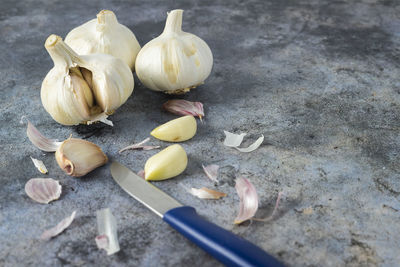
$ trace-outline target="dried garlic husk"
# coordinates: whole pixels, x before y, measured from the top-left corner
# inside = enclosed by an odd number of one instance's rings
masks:
[[[112,11],[106,10],[102,10],[97,15],[97,19],[93,19],[75,28],[69,32],[65,39],[65,43],[69,45],[78,55],[96,54],[95,53],[109,54],[122,60],[132,69],[134,68],[136,57],[141,48],[135,36],[131,30],[118,22],[116,15]]]
[[[164,103],[163,106],[164,109],[174,114],[181,115],[185,116],[186,115],[198,116],[201,121],[204,116],[204,112],[203,105],[201,102],[193,102],[181,99],[176,99],[174,100],[170,100]]]
[[[55,152],[61,143],[57,141],[59,140],[46,138],[28,119],[27,135],[32,144],[36,147],[43,151],[50,152]]]
[[[231,133],[227,131],[224,131],[226,137],[224,141],[224,145],[229,147],[233,147],[241,152],[245,152],[246,153],[251,152],[255,150],[263,143],[264,139],[264,135],[262,135],[252,144],[249,147],[245,148],[239,148],[240,144],[241,144],[246,133],[236,134]]]
[[[94,144],[85,140],[72,138],[70,138],[61,143],[55,154],[56,159],[58,164],[64,172],[71,176],[80,177],[105,164],[108,160],[107,156],[102,152],[101,148]]]
[[[99,249],[103,249],[107,251],[107,255],[111,255],[119,251],[120,249],[117,232],[117,225],[116,220],[109,208],[99,210],[96,212],[98,231],[99,235],[96,238],[96,243]]]
[[[40,203],[47,204],[52,201],[56,200],[61,196],[62,188],[58,181],[51,178],[31,178],[25,185],[25,191],[28,196],[35,201]]]
[[[71,215],[65,218],[61,221],[55,226],[47,230],[42,233],[41,238],[43,240],[48,240],[58,235],[64,231],[64,230],[70,226],[74,219],[76,214],[76,211],[74,211]]]
[[[218,183],[218,175],[219,165],[212,164],[207,166],[202,165],[202,167],[207,177],[211,180],[216,183]]]
[[[221,199],[219,198],[224,197],[228,194],[221,192],[217,191],[203,187],[199,189],[195,188],[191,188],[191,189],[189,192],[193,195],[201,199]]]
[[[32,157],[30,157],[34,164],[37,169],[43,174],[47,174],[48,172],[47,168],[46,167],[43,162],[43,161],[36,159]]]
[[[139,149],[146,150],[150,150],[159,148],[160,146],[143,145],[146,143],[151,140],[149,139],[151,138],[147,138],[142,141],[141,142],[130,145],[120,150],[119,153],[120,153],[124,152],[122,151]]]
[[[252,183],[248,179],[241,177],[236,179],[236,183],[235,187],[238,195],[240,199],[240,203],[239,212],[237,216],[234,221],[235,224],[239,224],[245,221],[250,219],[254,216],[258,209],[258,195],[256,190]]]
[[[182,173],[186,168],[188,159],[185,151],[181,145],[176,144],[168,147],[148,159],[145,165],[145,180],[163,180],[171,178],[176,176]]]
[[[79,55],[75,52],[56,35],[50,35],[45,42],[45,46],[54,63],[54,67],[48,73],[42,83],[41,94],[42,103],[47,112],[58,122],[65,125],[75,125],[81,123],[86,123],[95,119],[104,120],[104,116],[99,116],[102,112],[107,115],[111,114],[126,101],[133,91],[134,84],[132,72],[127,64],[121,60],[110,55],[104,54]]]
[[[161,91],[171,94],[178,94],[187,92],[191,89],[203,83],[210,73],[213,65],[213,57],[210,49],[204,41],[195,35],[182,31],[182,16],[183,10],[178,9],[169,12],[163,33],[158,37],[152,40],[141,49],[136,59],[135,67],[137,76],[144,85],[150,89],[156,91]]]
[[[190,115],[182,117],[170,121],[154,129],[151,133],[151,135],[160,140],[171,142],[182,142],[190,139],[196,134],[197,128],[197,123],[193,116]]]

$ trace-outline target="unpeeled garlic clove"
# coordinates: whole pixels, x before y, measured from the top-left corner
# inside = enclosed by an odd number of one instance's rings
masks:
[[[188,160],[187,155],[185,151],[182,146],[178,144],[174,144],[166,148],[160,152],[148,159],[145,165],[145,180],[163,180],[171,178],[176,176],[182,173],[186,168]]]
[[[158,139],[165,141],[174,142],[180,142],[188,140],[192,138],[196,134],[197,128],[197,123],[194,117],[190,115],[184,116],[170,121],[154,129],[151,133],[151,135]]]
[[[93,19],[75,28],[69,32],[65,39],[65,41],[74,51],[80,55],[94,54],[97,53],[109,54],[122,60],[132,69],[134,68],[136,57],[141,48],[140,45],[132,31],[125,26],[119,23],[116,16],[112,11],[106,10],[102,10],[97,15],[97,19]]]
[[[126,101],[132,93],[134,86],[133,75],[128,65],[120,59],[110,55],[104,54],[79,55],[74,51],[57,35],[50,35],[45,42],[45,46],[54,63],[54,67],[50,70],[43,81],[41,89],[41,98],[43,106],[53,119],[62,124],[67,125],[75,125],[81,123],[85,124],[99,118],[104,118],[103,113],[107,115],[111,114]]]
[[[108,159],[106,155],[102,152],[101,148],[94,144],[90,142],[81,139],[69,138],[63,142],[58,148],[55,154],[56,160],[59,166],[69,175],[77,177],[83,176],[96,168],[101,166],[107,163]]]
[[[148,43],[142,48],[137,56],[135,66],[137,76],[144,85],[150,89],[156,91],[161,91],[170,94],[179,94],[187,92],[191,89],[203,83],[210,73],[213,65],[213,58],[211,50],[205,42],[195,35],[182,31],[182,18],[183,10],[178,9],[169,12],[164,30],[162,34]]]

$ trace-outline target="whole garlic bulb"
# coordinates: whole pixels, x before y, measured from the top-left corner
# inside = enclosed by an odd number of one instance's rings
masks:
[[[139,43],[131,30],[118,22],[116,16],[112,11],[106,10],[102,10],[97,15],[97,19],[93,19],[75,28],[69,32],[65,39],[65,43],[69,45],[74,51],[80,55],[84,55],[98,53],[109,54],[121,59],[132,69],[134,69],[136,57],[141,48]]]
[[[128,65],[121,60],[110,55],[104,54],[78,55],[56,35],[50,35],[45,42],[45,46],[54,63],[54,67],[49,72],[43,81],[41,89],[41,97],[42,103],[47,112],[58,122],[65,125],[75,125],[81,123],[87,123],[97,119],[103,112],[108,115],[112,113],[125,102],[132,93],[134,85],[133,75]]]
[[[182,31],[182,16],[183,10],[174,10],[169,12],[164,30],[162,34],[148,43],[140,50],[135,63],[136,73],[141,82],[147,87],[152,90],[175,94],[184,93],[197,86],[203,83],[210,73],[213,65],[213,57],[210,49],[204,41],[195,35]]]

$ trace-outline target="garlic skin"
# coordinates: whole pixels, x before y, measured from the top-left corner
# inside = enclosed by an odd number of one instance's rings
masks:
[[[169,12],[164,30],[162,34],[145,45],[140,51],[136,59],[135,67],[137,76],[144,85],[150,89],[156,91],[161,91],[170,94],[182,94],[203,83],[210,73],[213,65],[213,58],[211,50],[205,42],[195,35],[182,31],[182,16],[183,10],[178,9]]]
[[[67,125],[74,125],[91,121],[102,113],[107,115],[111,114],[126,101],[133,91],[134,83],[132,72],[126,63],[121,60],[110,55],[102,54],[78,55],[56,35],[50,35],[45,42],[45,47],[54,62],[54,66],[48,73],[43,81],[41,89],[41,98],[43,106],[53,119],[62,124]]]
[[[96,53],[109,54],[122,60],[132,69],[134,69],[136,57],[139,52],[141,47],[135,36],[131,30],[118,22],[116,15],[112,11],[106,10],[102,10],[97,15],[97,19],[93,19],[75,28],[69,32],[65,39],[65,43],[69,45],[77,54],[82,55],[94,54]]]
[[[145,172],[145,180],[151,180],[155,181],[168,179],[176,176],[182,173],[186,168],[188,160],[187,155],[185,151],[182,146],[178,144],[174,144],[166,148],[148,159],[145,165],[144,174]]]
[[[174,142],[182,142],[190,139],[196,134],[197,128],[197,123],[194,117],[190,115],[184,116],[170,121],[157,127],[151,133],[152,136],[158,139],[163,141]]]
[[[63,169],[66,174],[77,177],[83,176],[95,169],[107,163],[108,159],[106,155],[102,152],[101,148],[94,144],[90,142],[81,139],[69,138],[63,142],[58,148],[55,154],[56,160],[61,169]]]

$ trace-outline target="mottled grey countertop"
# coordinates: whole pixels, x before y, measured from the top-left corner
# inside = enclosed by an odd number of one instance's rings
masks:
[[[47,136],[62,139],[72,134],[100,145],[111,160],[118,160],[137,172],[155,151],[116,153],[120,148],[145,138],[155,126],[175,117],[161,110],[161,105],[170,97],[147,90],[136,78],[134,94],[112,117],[115,127],[101,125],[67,127],[57,124],[45,111],[40,102],[41,81],[53,64],[43,46],[48,35],[54,33],[64,36],[71,29],[92,18],[102,9],[114,10],[119,20],[133,30],[142,46],[162,31],[167,11],[177,8],[185,9],[183,29],[198,35],[208,43],[214,53],[214,68],[206,83],[191,92],[184,98],[204,102],[206,117],[195,138],[183,144],[189,155],[189,166],[180,177],[155,184],[181,202],[195,207],[199,213],[211,221],[257,244],[290,266],[396,266],[400,261],[400,134],[400,2],[387,0],[339,1],[282,0],[230,1],[26,1],[2,0],[0,12],[0,87],[1,92],[0,135],[0,266],[217,266],[215,260],[174,231],[155,215],[126,194],[111,178],[108,165],[98,169],[83,178],[68,177],[58,167],[52,153],[42,153],[31,144],[25,134],[26,125],[19,123],[24,114]],[[257,187],[260,199],[260,210],[256,217],[265,217],[271,212],[278,192],[282,191],[286,194],[275,220],[268,222],[254,222],[250,225],[236,226],[232,223],[238,209],[238,199],[234,187],[234,177],[243,174]],[[29,178],[43,176],[34,168],[29,156],[42,159],[50,171],[47,176],[60,180],[64,190],[61,199],[48,205],[34,203],[24,192],[24,185]],[[109,206],[117,219],[121,251],[112,257],[97,249],[94,239],[97,233],[95,211]],[[219,190],[229,195],[218,201],[200,200],[187,193],[185,187],[213,186],[203,174],[201,163],[215,163],[221,166]],[[249,144],[261,134],[265,134],[265,142],[257,151],[246,154],[223,146],[224,130],[249,133],[244,144]],[[40,233],[69,214],[77,209],[77,218],[63,234],[47,242],[39,241]],[[151,141],[164,147],[167,143]]]

